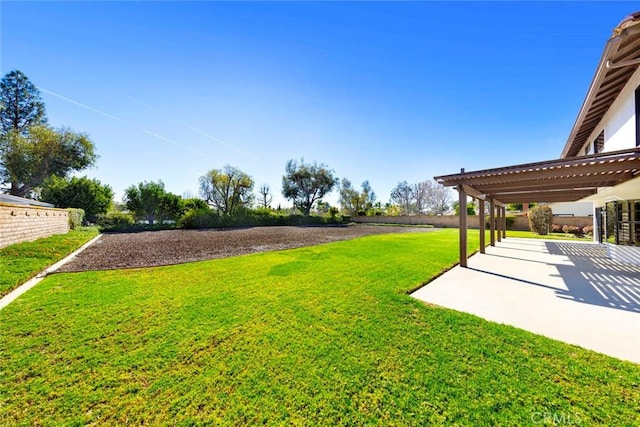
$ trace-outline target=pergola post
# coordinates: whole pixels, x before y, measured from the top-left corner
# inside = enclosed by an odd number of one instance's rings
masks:
[[[457,189],[459,194],[459,259],[459,265],[462,267],[467,267],[467,196],[462,185],[458,185]],[[461,173],[464,173],[464,169],[461,169]]]
[[[498,206],[497,209],[497,241],[501,243],[502,237],[502,207]]]
[[[507,225],[506,216],[506,207],[504,207],[502,208],[503,212],[502,219],[503,220],[502,233],[502,237],[505,238],[506,238],[506,229]]]
[[[495,203],[493,199],[490,199],[490,245],[495,247]]]
[[[485,227],[486,229],[485,220],[485,202],[483,199],[479,199],[479,228],[480,236],[479,234],[480,242],[480,253],[485,253]]]

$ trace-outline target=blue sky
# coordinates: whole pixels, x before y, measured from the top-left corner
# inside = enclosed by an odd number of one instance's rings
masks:
[[[283,205],[289,205],[279,196],[285,163],[293,157],[324,163],[357,185],[368,179],[382,202],[388,201],[390,190],[400,181],[418,182],[440,174],[558,158],[589,86],[605,43],[620,20],[638,5],[630,2],[194,2],[0,2],[0,73],[19,68],[41,89],[50,124],[88,133],[101,156],[95,168],[82,172],[112,186],[119,200],[125,187],[141,181],[162,179],[168,190],[180,195],[198,194],[198,176],[229,163],[249,173],[257,184],[268,183]]]

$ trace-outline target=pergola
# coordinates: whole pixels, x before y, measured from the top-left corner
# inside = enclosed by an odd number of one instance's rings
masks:
[[[494,246],[495,242],[506,236],[506,204],[533,202],[537,203],[566,202],[577,201],[597,193],[599,188],[612,187],[640,176],[640,146],[632,149],[559,159],[498,168],[467,172],[462,169],[460,173],[435,177],[436,181],[443,185],[455,187],[459,194],[460,266],[467,267],[467,195],[479,200],[479,211],[483,217],[485,210],[485,203],[489,202],[490,230],[490,245]],[[486,244],[485,239],[485,221],[480,217],[480,252],[484,253]]]

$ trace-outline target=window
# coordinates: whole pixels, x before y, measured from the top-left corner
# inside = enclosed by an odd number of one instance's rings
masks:
[[[612,232],[616,244],[623,245],[640,246],[640,200],[634,200],[630,201],[620,201],[607,203],[607,236]],[[611,214],[612,221],[608,221]]]
[[[593,143],[594,153],[601,153],[604,149],[604,142],[605,138],[604,134],[604,130],[602,130],[598,136],[594,141]]]

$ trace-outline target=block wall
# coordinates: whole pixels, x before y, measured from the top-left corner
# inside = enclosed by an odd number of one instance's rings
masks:
[[[352,221],[358,223],[382,223],[412,225],[431,225],[438,228],[456,228],[460,225],[458,216],[452,215],[441,216],[419,215],[410,215],[408,216],[353,216]],[[553,223],[563,226],[568,225],[583,226],[592,225],[593,221],[592,217],[554,217]],[[510,229],[529,231],[528,218],[523,216],[515,217],[514,225]],[[467,217],[468,229],[479,229],[479,216],[475,215],[470,215]]]
[[[6,204],[0,203],[0,248],[16,243],[35,240],[39,238],[47,237],[56,234],[63,234],[69,232],[69,225],[68,212],[63,209],[48,208],[35,206]]]

